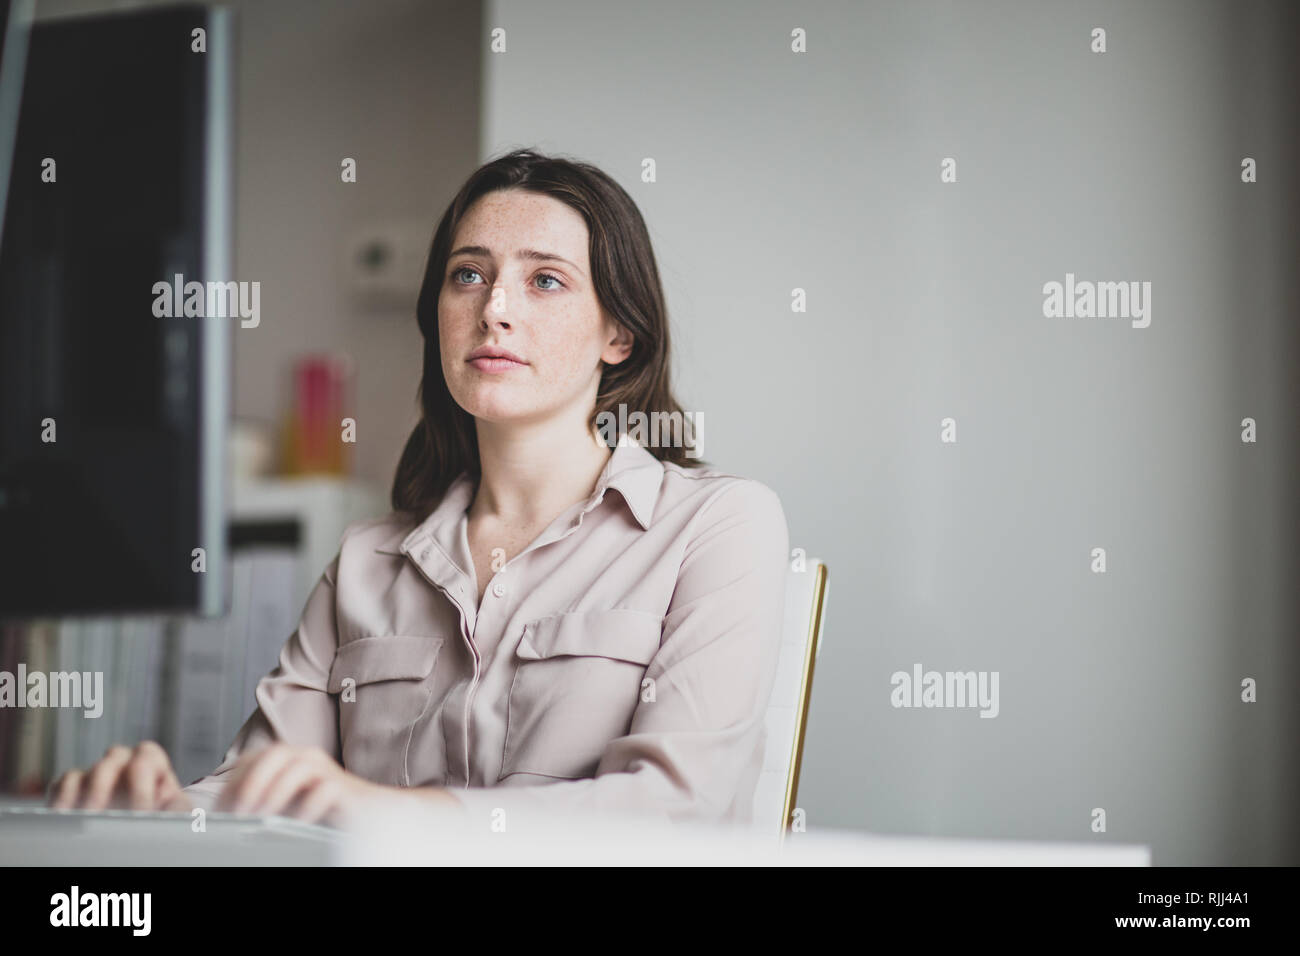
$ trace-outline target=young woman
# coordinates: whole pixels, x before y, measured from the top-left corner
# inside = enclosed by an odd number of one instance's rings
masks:
[[[592,166],[522,150],[489,162],[474,173],[445,211],[434,237],[416,313],[424,342],[421,417],[397,465],[390,515],[349,526],[278,660],[256,689],[257,706],[215,771],[182,789],[161,746],[115,747],[88,772],[70,771],[51,790],[54,806],[205,807],[330,822],[371,795],[399,792],[413,800],[459,804],[485,822],[497,806],[640,811],[676,819],[747,821],[764,750],[764,715],[776,667],[783,613],[788,534],[780,499],[765,485],[702,465],[687,447],[614,435],[603,423],[682,412],[671,394],[669,333],[663,294],[648,231],[632,199],[614,180]]]

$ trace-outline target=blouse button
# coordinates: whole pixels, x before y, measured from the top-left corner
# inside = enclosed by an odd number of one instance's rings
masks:
[[[505,592],[505,585],[499,581],[493,584],[492,589],[493,594],[498,597],[504,596]]]

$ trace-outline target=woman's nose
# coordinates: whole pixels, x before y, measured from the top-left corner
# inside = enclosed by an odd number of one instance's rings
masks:
[[[506,288],[499,283],[493,287],[482,318],[485,326],[498,325],[508,325],[508,317],[509,313]]]

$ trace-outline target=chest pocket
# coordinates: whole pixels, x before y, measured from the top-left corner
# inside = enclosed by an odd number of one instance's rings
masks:
[[[327,692],[338,696],[340,742],[344,768],[375,781],[395,785],[406,785],[406,755],[414,725],[430,703],[436,661],[445,639],[441,637],[395,635],[363,638],[342,644],[337,650],[328,678]]]
[[[610,741],[627,734],[640,697],[642,680],[659,647],[663,620],[655,614],[629,609],[615,609],[554,615],[527,624],[515,653],[516,668],[509,694],[506,733],[501,778],[518,771],[568,778],[593,777],[602,753]]]

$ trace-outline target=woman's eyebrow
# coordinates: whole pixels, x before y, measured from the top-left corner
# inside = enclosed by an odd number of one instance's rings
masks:
[[[517,254],[520,258],[538,261],[556,261],[565,263],[581,274],[585,276],[585,272],[573,262],[554,254],[531,249],[520,249]],[[449,255],[449,259],[460,254],[479,255],[491,258],[494,254],[486,247],[474,245],[466,245],[453,250]]]

